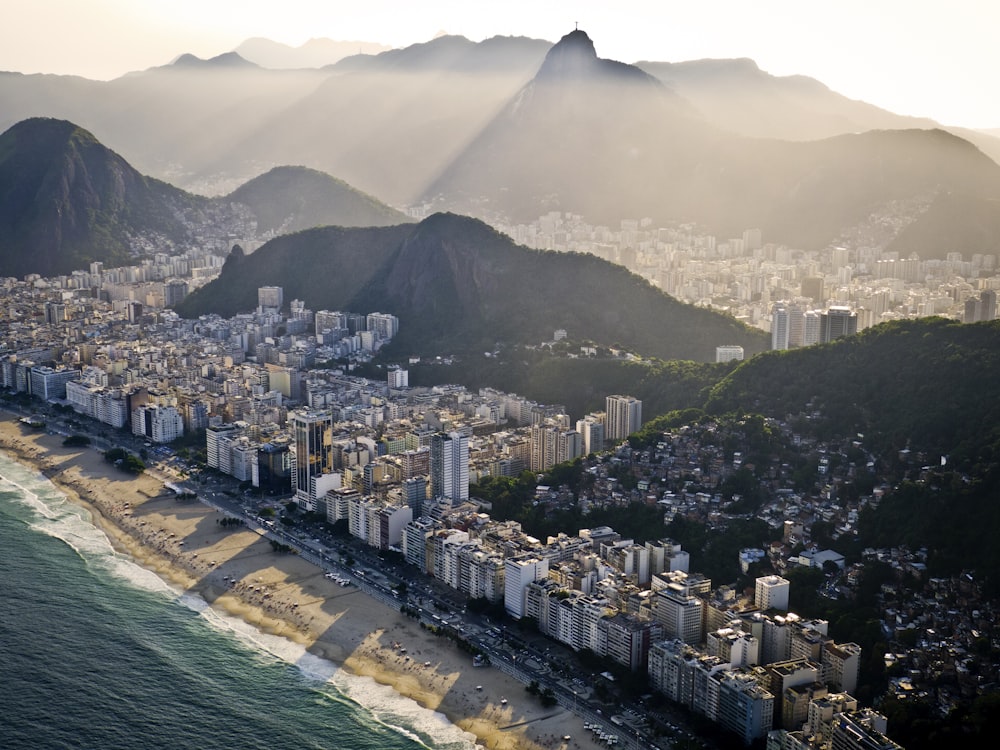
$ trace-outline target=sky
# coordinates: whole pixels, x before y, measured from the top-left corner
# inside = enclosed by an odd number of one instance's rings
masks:
[[[167,63],[184,52],[207,58],[233,49],[249,37],[264,37],[295,46],[315,37],[380,43],[400,47],[429,40],[442,31],[478,41],[496,35],[527,36],[555,41],[578,25],[593,39],[599,56],[630,63],[642,60],[677,62],[691,59],[750,57],[772,75],[808,74],[840,93],[906,115],[930,117],[945,125],[1000,129],[1000,46],[995,38],[1000,25],[1000,2],[989,0],[492,0],[0,0],[0,71],[69,74],[107,80],[129,72]]]

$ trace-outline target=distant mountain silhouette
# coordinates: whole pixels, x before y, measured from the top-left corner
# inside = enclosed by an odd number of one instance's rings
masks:
[[[259,285],[282,285],[286,295],[304,300],[312,309],[378,310],[398,315],[405,322],[393,344],[394,351],[406,353],[480,352],[493,349],[497,342],[533,344],[550,339],[555,328],[567,328],[577,340],[589,339],[608,347],[614,343],[649,356],[712,361],[717,344],[741,343],[749,355],[767,348],[767,336],[719,313],[678,302],[621,267],[589,255],[532,251],[520,246],[476,220],[450,214],[436,214],[416,225],[359,229],[323,228],[281,237],[263,246],[251,256],[227,262],[219,278],[188,297],[176,310],[187,317],[212,312],[228,315],[254,307]],[[316,273],[319,268],[338,269],[333,275]]]
[[[257,219],[259,230],[286,233],[323,225],[334,225],[351,227],[366,226],[381,226],[411,222],[406,215],[355,189],[346,183],[322,172],[304,167],[283,166],[275,168],[243,185],[225,198],[229,201],[241,203],[250,207]]]
[[[447,70],[451,71],[480,72],[519,71],[527,67],[535,69],[552,45],[547,41],[522,37],[492,37],[478,43],[473,42],[462,36],[442,35],[428,42],[382,52],[376,55],[360,54],[347,57],[333,66],[336,71],[376,71],[409,73]]]
[[[19,123],[0,136],[0,275],[62,274],[86,267],[92,260],[111,265],[132,264],[143,246],[156,246],[160,252],[190,246],[210,221],[236,215],[235,202],[248,206],[263,231],[290,231],[323,224],[376,225],[405,222],[406,217],[343,182],[311,169],[289,167],[276,169],[251,181],[226,198],[211,199],[191,194],[139,173],[117,154],[102,145],[91,133],[67,121],[36,117]]]
[[[389,46],[372,42],[350,41],[337,41],[326,38],[312,38],[298,47],[294,47],[265,38],[256,37],[245,40],[234,50],[244,58],[264,68],[285,69],[318,68],[333,64],[346,57],[359,54],[376,54],[389,50]]]
[[[227,67],[234,68],[253,68],[260,67],[246,59],[236,52],[227,52],[211,58],[203,59],[189,53],[181,55],[171,63],[172,67],[194,68],[198,67],[221,68]]]
[[[657,221],[698,221],[727,236],[737,236],[745,227],[760,226],[768,239],[803,247],[819,247],[887,202],[940,188],[958,190],[973,195],[1000,195],[1000,167],[964,141],[940,131],[883,131],[797,143],[740,137],[710,125],[690,103],[638,68],[598,58],[586,33],[576,30],[552,47],[538,73],[425,192],[425,200],[479,214],[497,213],[527,222],[547,210],[568,210],[598,222],[612,222],[627,216],[648,216]]]
[[[637,62],[636,66],[657,78],[681,96],[687,99],[717,128],[750,137],[799,141],[823,139],[842,134],[887,129],[933,129],[942,127],[931,119],[899,115],[862,101],[854,100],[833,91],[816,79],[801,75],[775,76],[761,70],[752,59],[707,59],[673,63],[663,62]],[[1000,134],[947,126],[948,131],[972,142],[995,161],[1000,162]]]
[[[588,35],[577,30],[558,43],[500,36],[477,43],[453,35],[377,55],[354,55],[327,69],[268,70],[230,58],[163,66],[102,83],[71,77],[0,74],[0,128],[37,114],[63,118],[84,126],[140,170],[201,194],[221,195],[277,165],[300,164],[336,175],[363,191],[399,206],[426,202],[429,208],[532,221],[547,210],[569,210],[599,224],[632,217],[699,222],[719,237],[736,236],[748,226],[760,226],[768,240],[809,248],[823,245],[891,201],[940,190],[983,200],[997,197],[995,169],[982,155],[947,138],[928,122],[900,117],[838,95],[810,78],[770,76],[748,60],[641,63],[641,67],[600,59]],[[1000,158],[1000,141],[982,133],[950,129]],[[927,128],[919,137],[889,130],[916,125]]]

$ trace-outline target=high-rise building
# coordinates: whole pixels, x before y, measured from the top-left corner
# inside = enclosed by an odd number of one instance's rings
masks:
[[[773,575],[756,578],[755,605],[762,611],[773,609],[787,611],[789,598],[790,582],[786,579]]]
[[[789,344],[789,312],[787,307],[782,303],[776,303],[772,309],[771,331],[772,339],[771,350],[784,350],[788,348]]]
[[[831,750],[902,750],[901,746],[888,738],[884,735],[885,723],[885,717],[871,709],[864,709],[858,712],[841,714],[835,718],[831,738]]]
[[[803,333],[802,346],[810,346],[820,342],[820,324],[821,320],[820,315],[817,311],[811,310],[805,312],[803,316]]]
[[[642,402],[634,397],[622,395],[611,395],[606,397],[606,439],[614,441],[623,440],[641,427],[642,421],[641,411],[642,407]]]
[[[984,321],[991,321],[996,319],[997,311],[997,293],[993,290],[985,290],[981,292],[980,298],[981,302],[980,307],[980,316],[979,320]]]
[[[444,499],[453,505],[469,500],[469,437],[457,431],[448,433],[437,433],[432,437],[430,460],[432,496],[435,500]]]
[[[605,427],[604,423],[591,415],[589,415],[583,419],[576,422],[576,431],[580,434],[582,441],[582,449],[583,455],[588,455],[603,450],[605,439]]]
[[[506,611],[516,619],[521,619],[525,613],[525,593],[530,583],[539,580],[544,580],[548,575],[548,561],[543,558],[527,556],[516,558],[508,558],[505,563],[505,593],[504,600]]]
[[[164,303],[165,307],[172,307],[180,303],[188,294],[188,283],[182,279],[171,279],[164,283]]]
[[[291,423],[295,449],[295,461],[294,486],[297,501],[310,511],[316,510],[317,502],[314,492],[316,478],[333,472],[333,418],[331,412],[323,410],[305,410],[290,413],[289,418]]]
[[[716,362],[721,363],[733,361],[742,361],[744,358],[744,350],[742,346],[736,345],[723,345],[716,347]]]
[[[406,503],[413,511],[413,518],[420,518],[423,514],[424,505],[426,501],[426,478],[423,476],[417,476],[403,480],[402,487]]]
[[[283,288],[274,286],[258,287],[258,307],[263,312],[271,311],[276,312],[280,311],[283,305]]]
[[[831,306],[826,312],[821,314],[820,329],[820,343],[827,343],[841,336],[857,334],[857,314],[849,308],[842,306]]]
[[[408,370],[398,367],[391,367],[387,372],[387,384],[390,389],[398,389],[408,387]]]

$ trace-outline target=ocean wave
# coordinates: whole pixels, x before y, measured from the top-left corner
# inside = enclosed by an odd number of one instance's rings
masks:
[[[421,706],[415,701],[400,694],[368,677],[354,675],[340,668],[337,664],[309,652],[301,645],[282,637],[264,633],[239,618],[217,611],[206,605],[199,613],[212,627],[230,634],[244,645],[260,655],[294,666],[302,678],[314,684],[314,688],[327,700],[339,703],[349,702],[363,708],[370,720],[425,747],[452,750],[470,750],[476,747],[475,737],[451,723],[444,715]],[[186,596],[185,601],[197,597]]]
[[[117,551],[104,531],[94,524],[92,515],[84,508],[71,502],[55,485],[40,473],[25,466],[0,453],[0,486],[11,488],[10,499],[32,512],[26,521],[31,528],[61,540],[77,553],[87,564],[95,566],[139,588],[173,597],[178,596],[178,592],[157,576]]]
[[[209,627],[229,635],[256,657],[271,663],[279,662],[294,667],[302,679],[310,683],[324,701],[354,704],[362,709],[369,722],[425,747],[449,750],[471,750],[477,747],[474,736],[454,725],[442,714],[420,706],[417,702],[370,678],[350,674],[334,663],[310,653],[302,646],[288,639],[265,633],[239,618],[214,609],[200,596],[179,590],[114,549],[109,538],[94,522],[87,510],[70,502],[60,490],[41,474],[0,453],[0,492],[31,512],[27,522],[32,528],[62,541],[78,553],[88,566],[94,566],[137,588],[164,595],[198,615]]]

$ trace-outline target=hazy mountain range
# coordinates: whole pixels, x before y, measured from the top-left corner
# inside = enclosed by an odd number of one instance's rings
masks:
[[[999,140],[986,134],[938,129],[935,123],[907,118],[840,96],[811,78],[770,76],[745,59],[628,65],[599,58],[588,35],[577,30],[554,45],[542,40],[500,36],[477,43],[449,35],[403,49],[349,56],[322,68],[283,70],[262,68],[263,55],[254,64],[234,52],[203,61],[184,55],[174,63],[105,82],[58,76],[0,74],[0,98],[5,125],[35,115],[66,118],[86,128],[143,172],[195,191],[223,193],[276,165],[301,164],[327,172],[395,206],[425,201],[435,208],[529,220],[552,208],[577,212],[598,223],[633,217],[701,222],[722,237],[758,225],[767,239],[803,246],[818,246],[888,201],[935,191],[954,195],[955,223],[963,221],[965,196],[987,201],[1000,195]]]

